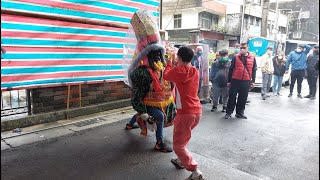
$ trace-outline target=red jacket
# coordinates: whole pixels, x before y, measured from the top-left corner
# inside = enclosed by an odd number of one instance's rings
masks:
[[[173,82],[176,84],[176,95],[175,93],[176,98],[175,98],[177,109],[177,113],[180,114],[201,114],[202,112],[202,107],[200,101],[198,97],[199,77],[199,73],[197,69],[194,67],[185,65],[172,68],[172,63],[169,62],[165,69],[164,74],[163,76],[165,80]]]
[[[238,80],[253,81],[254,83],[255,79],[255,74],[256,64],[255,57],[248,53],[248,56],[241,56],[240,54],[236,55],[234,59],[230,68],[230,74],[232,71],[232,79]],[[247,68],[243,65],[246,64]]]

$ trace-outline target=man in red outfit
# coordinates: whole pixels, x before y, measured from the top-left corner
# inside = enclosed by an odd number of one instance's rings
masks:
[[[172,62],[173,58],[167,60],[167,65],[164,72],[164,79],[168,81],[174,82],[176,85],[176,99],[175,99],[177,110],[177,114],[174,121],[173,145],[173,149],[178,157],[171,160],[172,163],[178,168],[185,168],[193,173],[186,180],[200,180],[204,179],[201,172],[198,168],[197,164],[186,147],[191,137],[191,132],[193,128],[197,126],[201,117],[202,113],[202,109],[198,95],[199,77],[199,73],[198,69],[191,64],[192,59],[194,54],[191,48],[185,47],[181,47],[178,51],[177,63],[177,67],[172,67]]]

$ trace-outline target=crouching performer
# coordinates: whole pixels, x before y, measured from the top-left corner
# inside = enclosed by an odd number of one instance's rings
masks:
[[[163,139],[163,128],[172,125],[176,113],[176,109],[174,101],[173,84],[163,79],[163,75],[165,63],[164,59],[165,49],[163,45],[161,45],[159,31],[156,24],[152,19],[150,15],[147,11],[138,11],[132,17],[131,22],[137,41],[136,54],[133,59],[128,70],[128,77],[129,83],[132,89],[132,96],[131,103],[133,107],[137,112],[137,114],[133,116],[131,121],[126,125],[126,129],[130,129],[135,128],[134,124],[136,120],[141,130],[141,135],[147,135],[147,129],[155,132],[157,142],[153,149],[163,152],[172,152],[172,148],[166,145]]]

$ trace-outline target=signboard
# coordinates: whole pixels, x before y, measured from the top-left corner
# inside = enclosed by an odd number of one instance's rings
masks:
[[[254,47],[262,47],[262,41],[254,41],[253,44]]]
[[[300,12],[298,18],[299,19],[306,19],[310,18],[310,11],[306,11],[304,12]]]

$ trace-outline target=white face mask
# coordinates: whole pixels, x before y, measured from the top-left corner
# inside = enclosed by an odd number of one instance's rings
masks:
[[[278,59],[283,59],[283,57],[282,56],[278,56]]]
[[[302,52],[302,50],[300,49],[295,50],[298,52]]]

